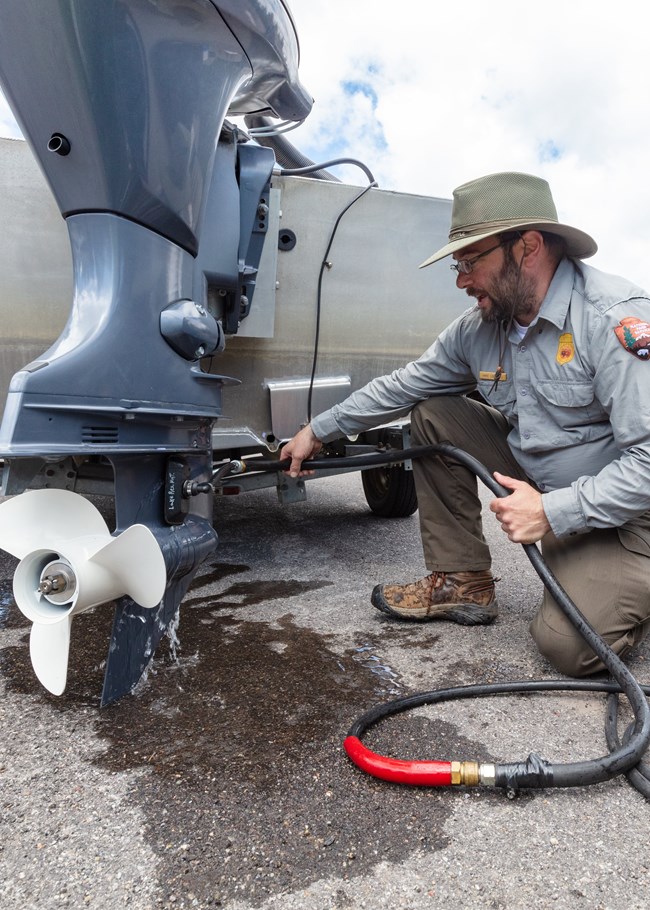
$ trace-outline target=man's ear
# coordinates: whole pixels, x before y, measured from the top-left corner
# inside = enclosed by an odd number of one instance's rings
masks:
[[[539,258],[540,254],[544,249],[544,242],[543,237],[540,231],[532,230],[522,231],[521,238],[524,250],[524,258],[528,259],[530,264]]]

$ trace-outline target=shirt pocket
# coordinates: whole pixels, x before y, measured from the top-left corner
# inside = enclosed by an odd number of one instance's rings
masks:
[[[582,428],[585,433],[580,435],[585,440],[594,435],[599,436],[603,434],[599,428],[608,420],[608,415],[600,403],[596,400],[592,381],[563,382],[555,380],[541,380],[534,386],[540,407],[560,429],[570,432],[576,428]]]
[[[537,383],[536,388],[539,394],[545,401],[558,408],[588,408],[594,401],[594,392],[592,383],[587,381],[571,382],[562,382],[555,380],[542,380]]]

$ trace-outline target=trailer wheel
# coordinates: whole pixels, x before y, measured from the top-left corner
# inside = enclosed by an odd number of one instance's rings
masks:
[[[364,493],[369,506],[374,513],[383,517],[406,517],[412,515],[418,508],[415,486],[412,471],[406,471],[403,465],[395,465],[363,470],[361,474]]]

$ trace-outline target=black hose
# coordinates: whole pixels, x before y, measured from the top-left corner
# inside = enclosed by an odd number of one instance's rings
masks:
[[[611,752],[620,747],[620,740],[618,734],[618,712],[619,702],[616,692],[614,691],[608,696],[605,730],[607,745]],[[650,764],[642,760],[634,767],[626,772],[626,777],[631,784],[648,799],[650,799]],[[633,728],[632,723],[627,729],[624,735],[624,742],[628,740]],[[648,693],[648,687],[643,687],[644,692]]]
[[[533,754],[524,762],[496,765],[495,785],[507,789],[582,786],[600,782],[622,773],[646,796],[650,799],[650,768],[641,761],[650,741],[650,710],[645,695],[650,693],[650,687],[642,688],[627,667],[587,621],[550,570],[537,547],[532,544],[523,547],[535,570],[551,595],[572,624],[601,660],[616,682],[555,680],[481,685],[434,691],[401,698],[373,708],[356,721],[348,734],[359,738],[370,727],[386,717],[423,705],[454,699],[506,693],[555,690],[584,691],[599,691],[625,694],[632,708],[634,719],[621,744],[616,731],[617,713],[613,706],[616,695],[610,695],[606,731],[609,754],[596,759],[572,763],[550,763]],[[475,474],[497,497],[504,498],[511,492],[497,483],[482,463],[464,451],[446,442],[407,449],[338,458],[327,457],[304,460],[302,470],[363,467],[394,463],[425,456],[439,455],[461,463]],[[290,465],[291,459],[277,460],[252,460],[249,465],[258,471],[285,471]]]
[[[413,447],[403,450],[394,449],[352,456],[325,456],[302,461],[302,470],[337,469],[360,469],[364,467],[380,466],[393,463],[398,463],[436,453],[438,446],[426,446]],[[290,467],[291,459],[287,458],[281,460],[252,458],[246,464],[247,470],[257,471],[269,473],[286,471]]]

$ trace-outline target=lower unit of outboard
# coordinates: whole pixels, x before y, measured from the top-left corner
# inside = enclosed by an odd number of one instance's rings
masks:
[[[216,257],[234,292],[227,326],[196,292],[196,261],[201,248],[202,218],[226,114],[263,110],[275,117],[302,120],[312,104],[297,78],[297,41],[289,14],[280,0],[183,0],[115,0],[109,4],[74,0],[44,6],[39,0],[0,0],[0,82],[68,226],[75,289],[68,321],[56,343],[12,378],[0,432],[0,457],[4,459],[3,494],[20,494],[0,506],[0,545],[20,560],[14,581],[15,601],[32,623],[30,651],[37,676],[50,691],[60,694],[65,688],[72,616],[103,603],[117,602],[102,699],[104,705],[132,690],[174,617],[196,571],[216,547],[210,490],[191,499],[182,496],[183,484],[209,479],[212,473],[212,429],[222,412],[222,389],[231,379],[203,370],[201,360],[220,351],[255,277],[247,259],[248,235],[259,229],[255,198],[227,208],[228,230],[213,235],[224,247]],[[112,473],[117,526],[111,533],[96,508],[76,493],[60,489],[25,490],[45,465],[94,460]],[[243,194],[264,188],[274,161],[265,148],[261,168],[248,161],[238,167],[250,177]],[[228,192],[240,193],[233,156]]]

